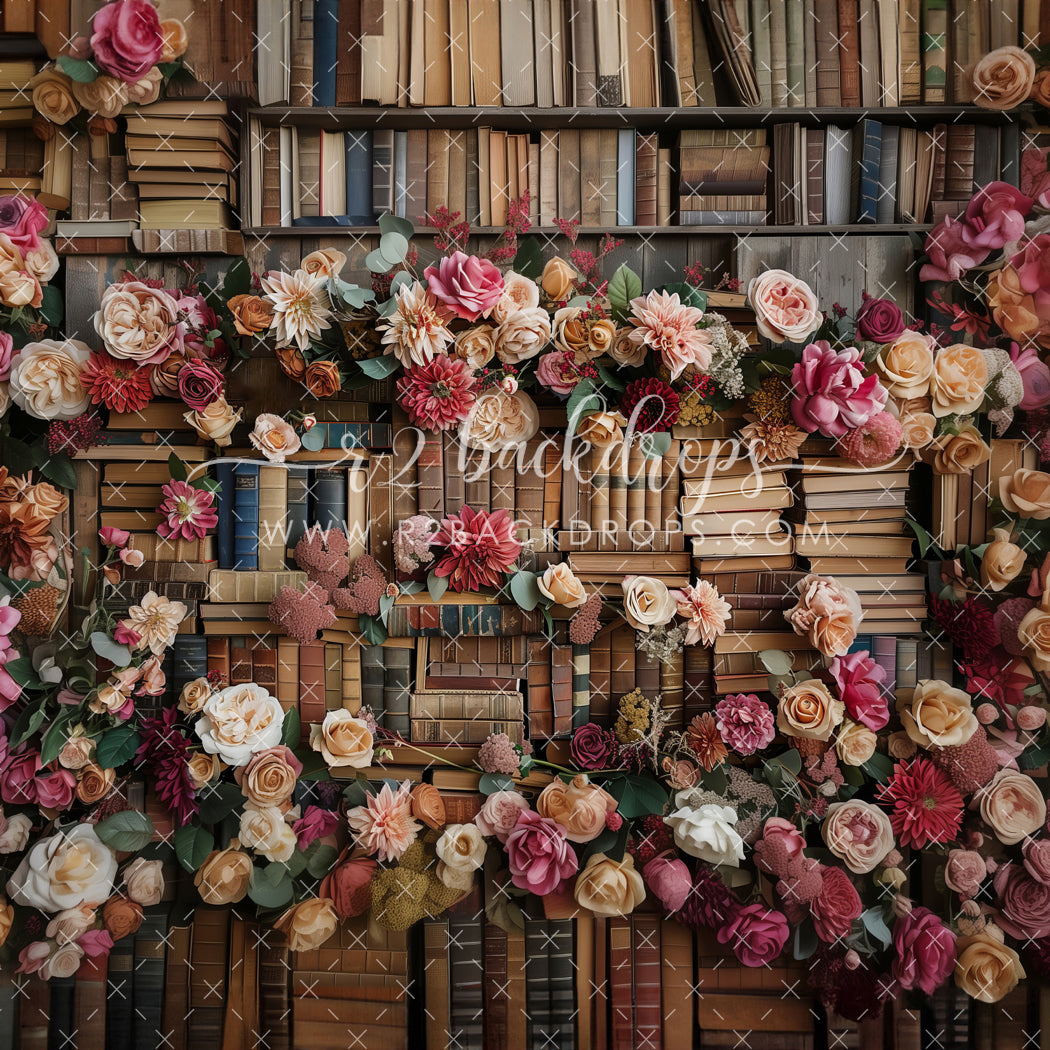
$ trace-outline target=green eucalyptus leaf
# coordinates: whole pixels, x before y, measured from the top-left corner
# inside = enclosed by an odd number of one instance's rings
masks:
[[[510,582],[510,590],[512,596],[519,607],[526,611],[534,611],[542,596],[538,586],[538,575],[525,570],[521,570],[512,576]]]
[[[385,235],[389,233],[399,233],[406,239],[410,240],[414,234],[414,227],[411,221],[405,218],[386,213],[378,219],[378,226],[381,234]]]
[[[382,253],[377,249],[368,253],[365,260],[365,265],[371,273],[380,274],[385,274],[391,269],[393,264],[389,263]]]
[[[57,64],[74,82],[85,84],[95,81],[100,75],[99,67],[89,60],[74,58],[68,55],[58,55]]]
[[[302,447],[309,451],[319,451],[325,447],[326,439],[326,428],[320,424],[312,427],[303,434],[301,438]]]
[[[16,747],[37,732],[43,724],[47,714],[46,703],[42,700],[27,704],[16,720],[10,734],[10,746]]]
[[[330,845],[317,841],[310,846],[305,856],[306,870],[316,879],[324,878],[330,871],[338,855],[336,849]]]
[[[427,588],[431,598],[434,602],[438,602],[448,589],[448,577],[438,577],[435,572],[430,572],[427,577]]]
[[[640,436],[640,449],[644,458],[649,460],[660,459],[666,455],[671,446],[671,434],[667,432],[644,434]]]
[[[359,628],[366,641],[373,645],[381,645],[388,639],[388,633],[381,619],[374,617],[362,615],[359,619]]]
[[[409,246],[408,238],[394,230],[381,235],[378,251],[391,267],[404,262]]]
[[[759,658],[766,670],[772,675],[780,676],[789,674],[792,669],[793,660],[790,654],[780,650],[769,649],[759,652]]]
[[[514,785],[514,781],[510,776],[503,774],[485,773],[480,778],[478,788],[479,792],[485,795],[490,795],[500,791],[508,790],[512,790]]]
[[[105,632],[97,631],[92,633],[89,640],[93,651],[99,656],[107,660],[118,668],[126,667],[131,661],[131,655],[127,646],[118,644]]]
[[[395,372],[401,365],[393,355],[385,355],[378,357],[365,359],[358,362],[359,369],[371,378],[380,380],[386,378]]]
[[[262,908],[283,908],[293,900],[294,890],[292,879],[284,865],[271,864],[264,868],[254,867],[248,892],[249,898]]]

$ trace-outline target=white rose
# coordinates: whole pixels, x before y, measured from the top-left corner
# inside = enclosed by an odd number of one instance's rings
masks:
[[[71,943],[59,946],[37,972],[40,979],[49,981],[52,977],[63,978],[72,977],[78,970],[85,955],[84,951],[78,944]]]
[[[8,894],[16,903],[53,913],[87,904],[95,906],[102,904],[110,895],[117,870],[115,853],[99,839],[92,825],[81,824],[37,842],[22,861],[7,884]]]
[[[289,860],[294,853],[297,843],[295,832],[285,820],[281,810],[274,806],[259,806],[248,801],[245,805],[240,821],[238,837],[242,845],[254,850],[271,861],[284,863]]]
[[[442,883],[453,889],[469,889],[473,880],[473,872],[481,867],[484,862],[487,846],[480,829],[474,824],[454,824],[446,827],[434,848],[439,861],[437,875]]]
[[[216,754],[229,766],[241,766],[247,764],[253,754],[279,745],[281,741],[284,713],[278,700],[267,692],[266,688],[253,684],[244,684],[223,689],[209,697],[202,710],[202,716],[194,726],[207,753]]]
[[[534,357],[550,342],[551,336],[550,317],[544,309],[536,307],[516,311],[508,316],[496,331],[495,341],[497,354],[502,362],[509,364],[516,364]]]
[[[677,608],[676,603],[666,585],[660,580],[644,576],[634,576],[625,579],[622,584],[624,595],[624,609],[627,620],[635,629],[647,633],[650,627],[664,625],[674,617]]]
[[[163,865],[161,861],[136,858],[124,869],[124,879],[129,899],[145,907],[160,903],[164,889]]]
[[[705,804],[697,808],[680,805],[689,792],[682,792],[675,802],[681,807],[664,819],[673,830],[676,844],[686,853],[712,864],[737,867],[744,858],[744,841],[734,828],[738,815],[733,807]]]
[[[32,823],[29,817],[24,814],[17,814],[8,818],[6,830],[0,837],[0,854],[8,854],[22,851],[28,844]]]

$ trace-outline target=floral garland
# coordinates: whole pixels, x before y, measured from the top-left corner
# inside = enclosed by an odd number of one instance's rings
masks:
[[[0,850],[15,860],[0,921],[22,970],[62,976],[130,930],[161,893],[161,864],[172,852],[209,905],[251,901],[299,950],[322,944],[343,917],[365,912],[395,930],[446,909],[479,878],[488,849],[497,851],[511,890],[498,921],[511,923],[524,894],[565,894],[596,915],[627,915],[650,893],[679,922],[712,930],[745,966],[767,965],[786,952],[811,962],[809,983],[829,1007],[848,1017],[871,1016],[888,997],[954,982],[979,1001],[996,1002],[1026,975],[1050,970],[1050,856],[1045,795],[1030,773],[1050,758],[1043,689],[1050,662],[1047,566],[1035,564],[1028,597],[1015,594],[1030,560],[1046,552],[1050,476],[1033,471],[1001,481],[1001,506],[1014,527],[983,548],[946,553],[946,590],[930,599],[933,619],[959,650],[966,690],[936,679],[889,698],[869,652],[849,652],[863,621],[857,593],[830,577],[806,576],[785,619],[825,660],[819,673],[795,674],[777,653],[765,653],[772,703],[753,693],[726,696],[682,731],[670,729],[659,699],[636,690],[619,700],[613,729],[589,723],[573,730],[569,764],[551,763],[499,733],[481,746],[476,767],[485,801],[473,822],[450,824],[434,785],[333,779],[331,770],[365,770],[404,747],[441,760],[384,729],[369,712],[331,711],[307,733],[263,686],[198,678],[160,718],[139,717],[135,698],[164,691],[160,662],[186,610],[156,592],[115,613],[109,587],[142,558],[119,529],[101,531],[105,553],[85,622],[62,642],[40,641],[64,570],[45,536],[65,497],[50,485],[5,473],[0,480],[0,693],[5,709],[0,769]],[[420,429],[457,429],[465,442],[491,454],[519,451],[538,429],[537,400],[565,404],[569,436],[598,451],[637,439],[661,455],[675,423],[701,424],[729,405],[744,417],[737,448],[757,466],[793,459],[813,434],[863,468],[908,452],[943,472],[970,470],[989,450],[982,432],[1050,405],[1050,375],[1037,350],[1011,354],[997,345],[1026,314],[993,312],[978,347],[953,342],[952,327],[924,332],[887,299],[864,298],[853,318],[837,303],[826,317],[812,288],[783,270],[756,276],[746,293],[769,349],[756,353],[725,318],[708,310],[700,278],[647,292],[627,265],[602,280],[599,257],[577,251],[542,265],[517,209],[498,264],[462,251],[463,231],[438,231],[445,256],[417,276],[408,223],[385,216],[369,289],[344,282],[339,251],[312,252],[295,271],[252,276],[239,260],[216,292],[166,289],[130,276],[107,289],[94,320],[101,350],[70,341],[47,353],[27,342],[11,358],[12,411],[54,427],[86,410],[133,410],[157,396],[179,397],[201,438],[228,448],[242,416],[224,397],[227,360],[265,346],[313,398],[394,376],[400,405]],[[310,641],[344,610],[377,642],[394,604],[422,590],[480,592],[571,619],[570,639],[585,645],[597,631],[602,603],[562,564],[535,574],[519,567],[523,548],[507,515],[464,508],[437,521],[420,515],[398,524],[394,545],[398,578],[390,581],[368,556],[350,561],[345,533],[310,529],[295,553],[310,582],[277,596],[269,616],[289,634]],[[655,578],[627,577],[617,610],[659,658],[718,637],[731,609],[709,580],[672,590]],[[212,488],[173,458],[161,509],[163,535],[201,536],[213,525]],[[325,441],[308,413],[255,418],[249,441],[271,463]],[[151,818],[127,808],[115,786],[134,762],[178,825],[171,848],[154,842]],[[968,236],[1024,240],[997,185],[979,194],[966,213]],[[912,904],[905,854],[914,848],[936,858],[947,891],[940,903]],[[539,772],[550,778],[531,801],[519,781]],[[90,425],[68,439],[90,448]],[[1028,247],[1009,249],[1001,276]],[[928,266],[942,266],[934,231]]]

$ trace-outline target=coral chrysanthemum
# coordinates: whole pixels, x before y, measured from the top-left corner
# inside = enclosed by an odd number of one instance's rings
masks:
[[[685,644],[692,645],[701,642],[705,645],[712,645],[716,638],[724,633],[732,608],[724,599],[714,585],[702,579],[695,586],[687,585],[682,588],[676,604],[679,615],[688,618]]]
[[[399,402],[407,413],[412,423],[429,430],[445,431],[467,418],[476,398],[474,389],[475,381],[472,369],[463,359],[439,355],[426,364],[408,369],[398,383]]]
[[[503,577],[520,555],[522,547],[516,536],[514,522],[506,510],[499,510],[491,513],[464,507],[459,514],[450,514],[443,518],[439,532],[434,536],[433,546],[444,548],[444,553],[433,570],[437,576],[448,578],[450,588],[454,591],[476,591],[485,586],[499,587],[503,582]]]
[[[349,827],[356,835],[359,844],[370,854],[377,854],[379,861],[395,861],[409,848],[422,825],[411,816],[411,783],[405,780],[395,793],[386,783],[379,793],[367,796],[365,805],[356,807],[348,811],[347,816]]]
[[[123,413],[138,411],[150,403],[154,395],[149,380],[150,369],[138,367],[135,361],[117,359],[104,352],[94,352],[90,356],[80,376],[81,385],[90,392],[92,404],[103,405],[109,410]]]
[[[794,459],[808,435],[791,423],[761,419],[750,416],[744,416],[751,421],[740,432],[740,436],[746,445],[749,453],[757,463],[780,461]]]
[[[157,511],[166,519],[157,525],[158,534],[166,538],[198,539],[204,537],[209,529],[214,528],[219,521],[214,507],[215,495],[207,490],[195,488],[183,481],[173,480],[161,488],[164,498]]]
[[[880,802],[892,804],[890,819],[893,830],[901,845],[921,848],[932,843],[944,843],[952,841],[960,830],[963,813],[963,799],[949,777],[926,758],[919,757],[908,763],[898,763],[889,781],[880,789],[878,797]]]
[[[300,350],[305,350],[313,338],[330,327],[328,320],[330,311],[323,301],[321,292],[325,277],[319,274],[311,274],[303,270],[297,270],[292,274],[272,270],[261,279],[261,285],[275,312],[270,326],[275,329],[279,346],[286,346],[296,342]]]

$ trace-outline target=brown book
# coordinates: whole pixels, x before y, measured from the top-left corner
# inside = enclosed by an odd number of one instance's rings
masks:
[[[635,1013],[634,1019],[636,1046],[650,1046],[659,1050],[662,1044],[661,971],[661,922],[658,914],[647,912],[636,912],[631,917],[633,932],[632,943]]]
[[[427,131],[427,187],[426,191],[427,213],[433,215],[437,208],[448,206],[449,177],[450,131],[443,129],[432,129]]]
[[[515,519],[521,527],[543,527],[545,486],[543,474],[545,459],[543,447],[544,437],[538,436],[529,441],[526,445],[522,468],[515,473]]]
[[[471,73],[470,28],[470,16],[469,5],[465,3],[450,3],[449,8],[449,34],[448,47],[450,59],[451,104],[455,106],[469,106],[473,104]]]
[[[304,739],[308,737],[310,723],[322,723],[326,710],[325,669],[325,643],[317,641],[299,645],[299,711]]]
[[[632,930],[630,917],[612,917],[607,920],[608,940],[608,960],[610,1012],[610,1047],[614,1050],[635,1050],[634,1035],[636,1029],[634,1002],[634,982],[633,965],[635,961],[632,951]]]
[[[552,680],[552,668],[549,645],[544,638],[528,639],[527,688],[530,737],[544,739],[554,735],[554,718]]]
[[[483,925],[484,967],[484,994],[485,1006],[483,1020],[484,1046],[497,1050],[501,1047],[509,1047],[509,1011],[510,1003],[508,993],[508,934],[493,922],[487,921]]]
[[[581,166],[580,145],[581,133],[578,129],[564,128],[558,132],[558,218],[582,220],[581,209],[583,178]]]
[[[601,135],[598,129],[582,129],[579,133],[579,173],[581,204],[580,222],[582,226],[601,226],[602,179],[601,174]]]
[[[491,130],[489,134],[489,196],[491,203],[491,223],[493,227],[505,227],[507,218],[509,201],[508,155],[508,132]]]
[[[446,513],[458,513],[463,507],[466,501],[465,492],[465,472],[461,465],[462,449],[455,434],[446,432],[441,438],[443,446],[444,509]]]
[[[551,688],[554,722],[554,734],[560,736],[567,736],[572,732],[573,699],[572,650],[571,646],[556,646],[551,647],[550,653],[551,669]]]
[[[973,191],[973,180],[975,140],[975,130],[973,125],[953,124],[948,127],[945,160],[944,198],[949,200],[968,201]]]
[[[259,685],[265,686],[269,693],[275,694],[277,689],[277,672],[278,649],[259,646],[251,651],[253,674],[252,681]]]
[[[500,60],[501,39],[500,34],[500,9],[499,0],[467,0],[469,15],[469,42],[474,105],[480,107],[494,107],[502,105],[502,74]]]
[[[420,451],[416,464],[418,480],[418,513],[439,517],[443,514],[445,505],[444,488],[444,461],[441,434],[427,433],[424,445]]]
[[[857,107],[861,106],[860,40],[858,24],[859,13],[857,0],[837,0],[837,37],[839,72],[840,105],[844,107]]]
[[[252,650],[248,647],[235,644],[235,641],[231,641],[230,652],[231,669],[230,674],[230,684],[234,685],[250,683],[253,679],[253,669]],[[239,634],[243,636],[247,629],[245,624],[252,621],[238,621],[240,629]]]
[[[355,105],[361,103],[361,3],[339,3],[338,8],[338,36],[340,43],[337,49],[336,84],[336,96],[335,100],[337,105]]]
[[[227,990],[227,966],[229,943],[229,913],[227,909],[199,906],[194,913],[190,969],[190,1008],[188,1020],[188,1041],[190,1046],[221,1045]]]

